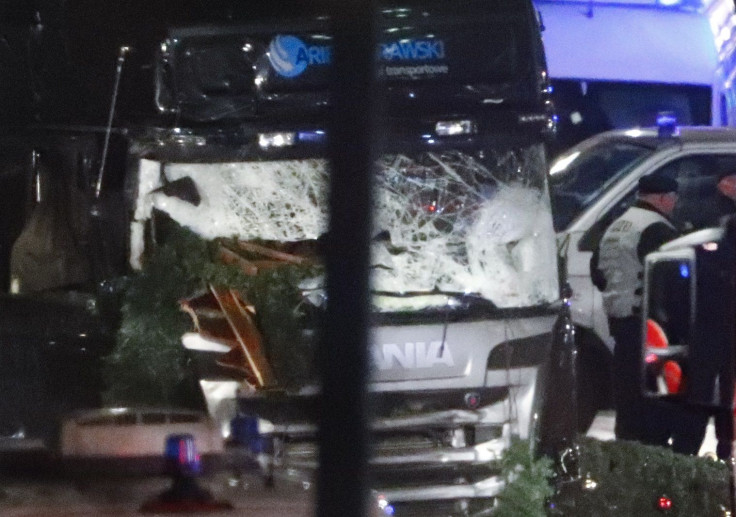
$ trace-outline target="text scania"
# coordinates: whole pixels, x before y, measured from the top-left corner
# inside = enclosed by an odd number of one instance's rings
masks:
[[[408,40],[390,43],[381,44],[381,55],[383,60],[391,61],[396,60],[437,60],[444,59],[445,53],[444,42],[441,40]]]
[[[385,344],[373,348],[373,357],[375,366],[380,370],[387,370],[397,366],[408,369],[431,368],[438,365],[449,367],[454,366],[454,361],[449,347],[440,341],[434,341],[429,343],[421,342],[407,342],[402,345],[396,344]]]

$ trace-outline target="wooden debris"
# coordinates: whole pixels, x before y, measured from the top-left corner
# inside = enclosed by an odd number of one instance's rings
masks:
[[[240,371],[248,381],[258,388],[274,388],[277,383],[276,378],[264,351],[262,336],[255,323],[253,309],[244,302],[238,291],[228,288],[221,288],[210,285],[208,294],[180,301],[180,307],[192,317],[196,330],[205,338],[219,342],[229,346],[231,350],[223,355],[217,362],[220,366]]]
[[[308,259],[305,257],[283,252],[247,241],[238,241],[237,244],[241,250],[266,257],[277,261],[300,265],[307,263]]]
[[[258,266],[244,258],[237,253],[222,245],[220,245],[218,249],[218,255],[220,260],[227,265],[234,265],[240,268],[246,275],[253,276],[257,274],[259,269]]]
[[[220,240],[218,250],[218,257],[224,264],[236,266],[249,276],[257,275],[259,271],[277,268],[288,264],[297,265],[306,265],[319,263],[315,251],[316,247],[313,241],[306,241],[291,243],[273,243],[273,247],[246,241],[232,241]],[[302,252],[309,253],[309,256],[284,250],[287,246]],[[249,256],[243,256],[243,252]],[[274,249],[278,247],[283,249]]]

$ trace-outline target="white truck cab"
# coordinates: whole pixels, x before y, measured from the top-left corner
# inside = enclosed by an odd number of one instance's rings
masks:
[[[562,150],[594,134],[612,129],[654,125],[658,111],[673,111],[682,125],[706,125],[721,126],[736,125],[736,93],[733,88],[736,41],[733,36],[736,25],[733,0],[535,0],[544,27],[543,38],[559,121],[558,149]]]
[[[561,254],[566,257],[568,279],[573,291],[571,308],[578,338],[580,390],[579,410],[581,428],[589,425],[597,410],[610,404],[610,390],[608,373],[613,349],[613,341],[610,335],[600,293],[592,283],[590,276],[590,261],[593,251],[607,226],[634,202],[639,178],[646,175],[665,175],[677,180],[680,194],[673,218],[675,225],[684,233],[709,226],[718,218],[716,185],[718,174],[736,170],[736,128],[680,127],[668,132],[652,128],[609,131],[583,141],[558,157],[551,165],[551,180],[558,244]]]

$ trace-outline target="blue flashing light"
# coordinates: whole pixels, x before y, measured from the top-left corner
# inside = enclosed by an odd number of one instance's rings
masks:
[[[689,278],[690,274],[690,270],[688,264],[682,262],[679,266],[679,272],[681,277],[684,278]]]
[[[297,140],[301,142],[321,143],[326,140],[326,135],[325,131],[321,130],[315,130],[313,131],[302,131],[298,132],[297,136]]]
[[[677,135],[677,120],[676,115],[672,112],[660,112],[657,116],[656,122],[658,129],[658,136],[664,138],[675,136]]]
[[[184,434],[174,434],[167,436],[166,440],[164,453],[166,464],[171,473],[177,475],[190,476],[194,476],[201,473],[201,461],[200,456],[196,449],[194,435],[186,433]]]
[[[390,504],[386,506],[383,509],[384,514],[387,515],[391,516],[394,515],[395,511],[394,507]]]

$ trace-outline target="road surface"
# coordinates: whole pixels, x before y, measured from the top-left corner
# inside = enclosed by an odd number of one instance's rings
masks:
[[[69,476],[35,471],[30,475],[0,474],[0,515],[7,517],[80,517],[145,515],[140,510],[145,503],[154,499],[172,485],[170,479],[163,477],[85,476],[74,479]],[[198,483],[211,493],[213,500],[232,504],[233,510],[213,513],[187,513],[187,515],[242,515],[250,517],[307,517],[315,514],[314,501],[316,494],[315,487],[298,477],[276,478],[274,487],[266,487],[263,478],[253,469],[225,469],[201,478]],[[596,418],[587,436],[602,440],[613,440],[614,412],[604,410]],[[700,454],[715,452],[715,436],[711,423]]]

